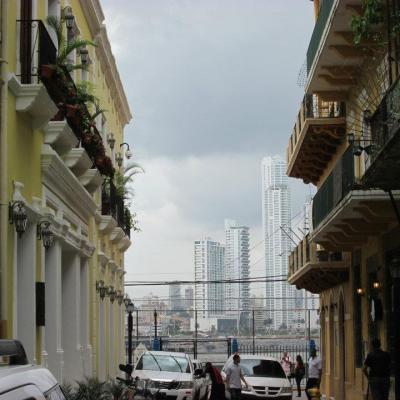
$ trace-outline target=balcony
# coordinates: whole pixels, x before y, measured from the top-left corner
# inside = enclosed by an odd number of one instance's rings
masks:
[[[370,146],[365,148],[370,150],[365,158],[365,172],[361,181],[368,187],[375,187],[382,188],[386,190],[400,190],[400,156],[400,122],[399,118],[400,112],[400,81],[398,78],[396,81],[386,93],[384,97],[371,119],[371,142]]]
[[[114,229],[117,227],[121,228],[126,236],[130,237],[130,216],[129,209],[125,206],[123,198],[117,194],[115,185],[111,179],[106,179],[108,180],[104,180],[102,190],[102,216],[105,217],[103,223],[105,232],[110,228]],[[110,218],[106,218],[111,216],[113,220],[117,223],[107,222]]]
[[[326,102],[321,100],[315,95],[308,95],[306,94],[302,101],[301,106],[287,149],[287,162],[288,166],[287,171],[288,176],[296,178],[301,178],[306,184],[311,183],[316,185],[332,157],[336,153],[338,146],[342,144],[345,137],[346,125],[346,114],[345,103],[341,102]]]
[[[351,16],[361,12],[362,0],[322,0],[319,13],[312,35],[307,52],[307,77],[306,92],[324,94],[332,100],[344,99],[343,92],[347,92],[355,82],[357,75],[355,68],[359,67],[365,58],[365,52],[361,49],[356,48],[354,45],[352,32],[350,28]]]
[[[288,282],[293,285],[298,289],[305,289],[313,293],[320,293],[341,283],[348,280],[351,257],[350,253],[334,252],[330,252],[318,247],[318,245],[309,240],[308,234],[289,255],[289,263]]]
[[[326,250],[335,251],[350,251],[355,247],[367,243],[368,237],[380,234],[388,229],[389,225],[394,223],[395,215],[388,194],[382,190],[364,190],[355,176],[355,170],[353,149],[350,145],[338,161],[331,173],[320,187],[313,200],[312,210],[313,228],[310,240],[323,246]],[[400,199],[400,193],[394,193],[395,198]]]

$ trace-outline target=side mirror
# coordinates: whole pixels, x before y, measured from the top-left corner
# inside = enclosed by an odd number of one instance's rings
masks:
[[[195,376],[199,376],[203,374],[203,370],[200,368],[199,368],[195,370],[194,373]]]
[[[123,372],[129,375],[131,375],[133,370],[133,366],[129,364],[119,364],[119,369]]]

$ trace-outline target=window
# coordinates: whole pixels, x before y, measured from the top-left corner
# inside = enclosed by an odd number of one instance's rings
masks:
[[[183,357],[178,357],[170,355],[154,355],[151,353],[147,353],[142,356],[136,367],[137,370],[165,371],[172,372],[183,372],[190,373],[190,366],[187,358]]]
[[[363,349],[362,326],[362,314],[361,297],[357,293],[357,288],[361,287],[361,266],[360,268],[361,260],[361,251],[359,250],[353,253],[353,280],[354,284],[353,291],[354,313],[354,338],[355,360],[355,365],[357,368],[361,368],[363,361]]]
[[[65,397],[60,387],[57,385],[45,394],[45,396],[46,400],[65,400]]]

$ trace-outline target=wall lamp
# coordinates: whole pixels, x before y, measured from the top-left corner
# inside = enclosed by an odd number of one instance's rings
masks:
[[[79,54],[81,58],[81,61],[82,65],[87,65],[89,62],[89,52],[85,45],[85,47],[80,48]]]
[[[361,155],[364,150],[368,155],[372,154],[375,150],[376,146],[371,139],[356,139],[354,133],[352,132],[347,135],[348,143],[353,146],[353,155],[358,157],[361,156]],[[369,143],[368,145],[364,146],[361,145],[361,142],[365,143]]]
[[[132,157],[132,152],[130,151],[130,147],[128,143],[124,142],[121,145],[120,143],[120,148],[125,145],[127,146],[127,148],[125,152],[125,156],[128,160],[129,159]]]
[[[63,9],[63,17],[65,21],[67,29],[69,30],[73,28],[75,23],[75,18],[73,14],[72,9],[70,6],[68,6]]]
[[[19,238],[21,238],[23,233],[26,231],[28,217],[26,212],[25,203],[22,201],[13,201],[9,203],[9,223],[14,225]]]
[[[118,290],[117,293],[116,298],[119,305],[121,306],[124,300],[124,296],[121,291],[122,290]]]
[[[109,133],[108,135],[107,133],[107,141],[111,149],[114,149],[115,144],[116,140],[113,133]]]
[[[381,285],[379,281],[374,281],[372,284],[373,288],[377,290],[381,288]]]
[[[54,240],[54,235],[50,228],[52,216],[49,216],[48,219],[44,219],[40,221],[37,225],[37,236],[38,240],[42,240],[44,246],[46,250],[50,248]]]
[[[119,167],[121,167],[123,162],[123,158],[120,152],[118,152],[115,157],[115,161],[116,161]]]
[[[107,291],[108,291],[108,287],[104,285],[104,281],[102,280],[100,280],[96,282],[96,290],[99,294],[101,299],[103,300],[106,295]]]
[[[361,288],[357,288],[356,291],[359,296],[363,296],[365,295],[365,291],[364,289],[360,287]]]
[[[107,293],[110,299],[110,302],[113,303],[114,303],[115,300],[117,295],[117,291],[116,290],[115,291],[113,286],[109,286],[108,289]]]

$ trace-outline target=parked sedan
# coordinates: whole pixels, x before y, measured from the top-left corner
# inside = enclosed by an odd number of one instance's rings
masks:
[[[165,393],[168,399],[181,400],[192,399],[192,392],[200,392],[207,393],[200,387],[205,384],[204,380],[200,379],[202,371],[195,371],[192,362],[187,354],[174,352],[152,351],[147,351],[139,359],[132,374],[133,378],[137,378],[141,380],[151,380],[153,389]]]
[[[253,355],[241,355],[240,367],[241,367],[246,380],[249,385],[248,387],[242,386],[242,398],[253,399],[264,399],[287,400],[292,399],[292,387],[281,365],[277,359],[269,357]],[[226,379],[225,370],[233,362],[232,355],[223,367],[222,374],[223,378]]]

